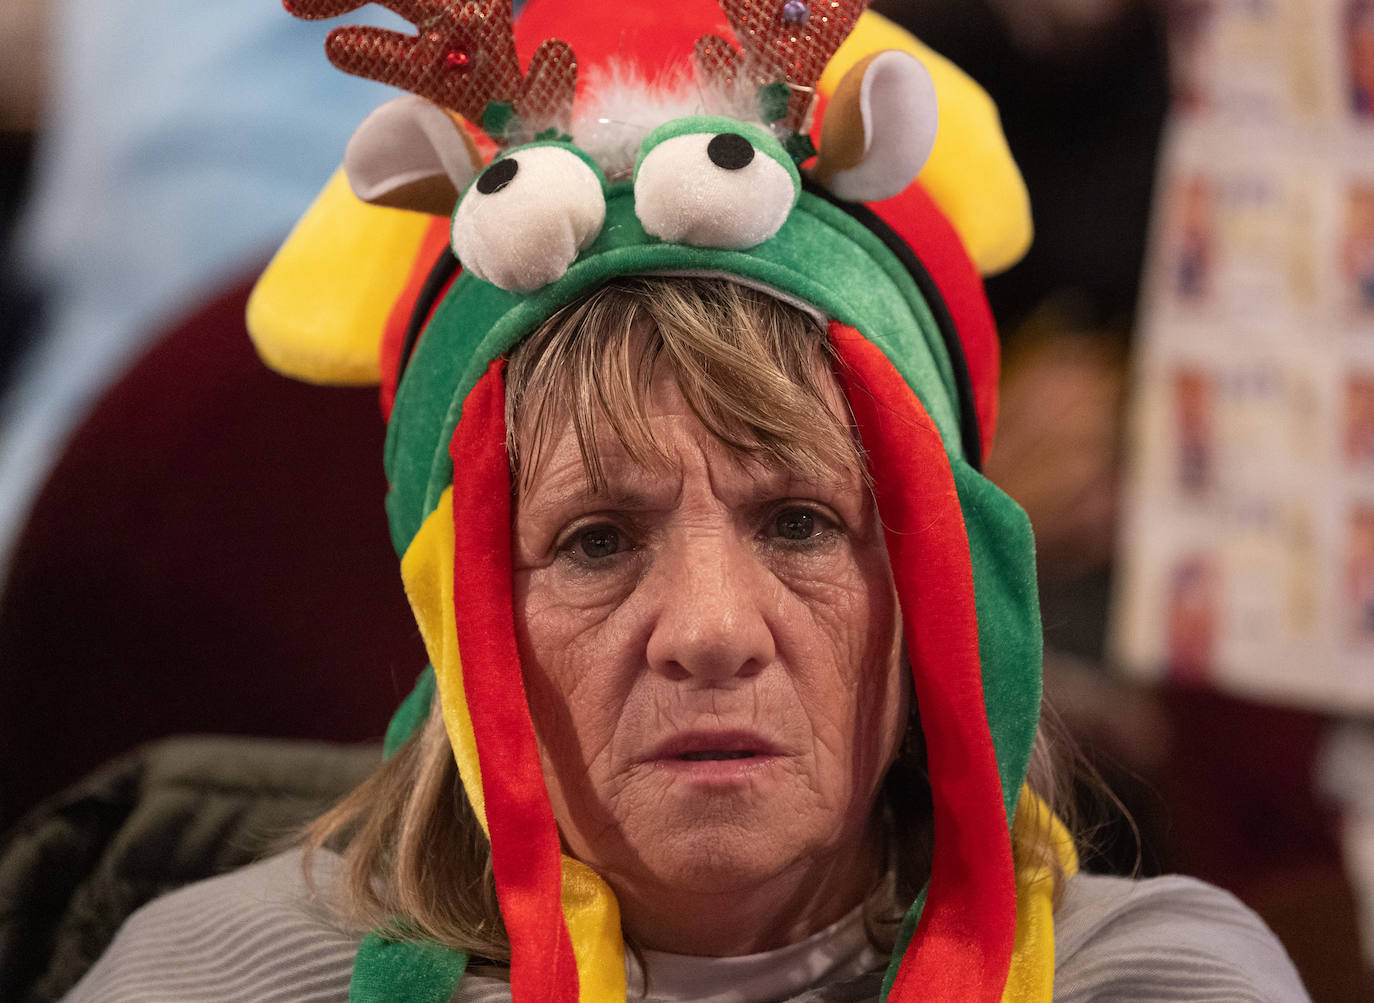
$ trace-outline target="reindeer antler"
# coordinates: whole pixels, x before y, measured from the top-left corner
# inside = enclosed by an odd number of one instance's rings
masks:
[[[571,48],[560,40],[546,40],[534,53],[527,77],[522,76],[514,44],[512,0],[376,0],[415,26],[416,36],[368,26],[340,27],[331,32],[325,45],[329,60],[342,71],[405,89],[457,113],[483,128],[497,143],[507,143],[515,132],[533,132],[551,126],[565,132],[570,121],[577,67]],[[310,21],[331,18],[365,7],[369,0],[282,0],[288,13]]]
[[[715,35],[702,36],[696,44],[696,59],[702,74],[726,86],[733,86],[743,74],[766,91],[776,85],[786,103],[777,100],[776,114],[764,113],[794,133],[805,133],[814,103],[816,85],[829,61],[854,27],[868,0],[720,0],[720,5],[744,51],[742,57],[729,42]]]

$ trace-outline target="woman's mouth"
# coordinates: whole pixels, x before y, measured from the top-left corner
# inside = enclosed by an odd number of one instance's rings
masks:
[[[725,783],[746,780],[780,760],[782,751],[776,744],[757,734],[745,732],[698,732],[679,734],[660,744],[650,758],[655,765],[685,778],[706,782]]]
[[[757,754],[750,750],[701,750],[681,754],[678,758],[685,761],[703,761],[734,760],[751,758]]]

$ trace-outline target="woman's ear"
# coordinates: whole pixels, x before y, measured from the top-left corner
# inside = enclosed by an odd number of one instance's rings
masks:
[[[897,195],[915,180],[934,148],[939,117],[936,88],[929,72],[917,57],[899,50],[881,50],[862,59],[844,75],[829,102],[823,120],[818,161],[810,173],[813,179],[843,200],[859,202],[880,201]]]
[[[447,217],[452,212],[462,191],[483,166],[479,152],[469,133],[453,115],[424,98],[410,95],[389,101],[367,117],[354,134],[345,150],[344,167],[351,189],[360,200],[371,204]]]

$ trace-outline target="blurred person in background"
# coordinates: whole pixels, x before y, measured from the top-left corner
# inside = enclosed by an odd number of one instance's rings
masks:
[[[27,178],[34,134],[38,121],[46,46],[45,17],[48,7],[39,0],[13,0],[0,9],[0,387],[4,386],[9,367],[31,323],[32,304],[13,276],[7,252],[11,231]]]
[[[1011,145],[1025,173],[1036,211],[1036,239],[1024,263],[988,281],[988,292],[1003,333],[1005,354],[1003,405],[1009,415],[1042,415],[1039,421],[1010,420],[990,459],[991,474],[1026,508],[1036,526],[1047,641],[1052,648],[1089,661],[1102,659],[1106,634],[1108,569],[1114,544],[1119,428],[1125,382],[1125,353],[1136,307],[1153,186],[1154,160],[1168,103],[1167,59],[1160,9],[1148,0],[944,0],[934,3],[877,5],[968,70],[997,100]]]
[[[0,79],[7,119],[38,131],[31,190],[19,221],[9,265],[17,280],[42,294],[42,318],[10,375],[0,407],[0,570],[4,567],[35,492],[90,404],[170,322],[257,265],[294,220],[296,208],[331,165],[359,112],[374,103],[379,89],[366,83],[331,79],[317,64],[324,28],[283,19],[275,2],[233,0],[205,5],[124,0],[12,0],[0,16]],[[307,98],[292,109],[276,98],[284,87]]]
[[[293,733],[291,687],[312,676],[323,687],[331,654],[312,659],[296,638],[318,632],[299,605],[276,603],[277,614],[259,615],[270,593],[298,592],[308,562],[259,565],[244,549],[228,543],[204,571],[189,565],[214,549],[197,527],[212,520],[246,537],[302,539],[316,555],[337,553],[347,517],[302,531],[274,514],[267,488],[304,491],[339,480],[346,455],[323,436],[295,451],[273,448],[281,422],[375,425],[375,403],[365,394],[339,406],[276,387],[241,349],[244,289],[335,163],[356,120],[379,101],[381,86],[337,75],[318,57],[327,28],[285,17],[273,0],[225,0],[213,4],[120,0],[11,0],[0,7],[0,106],[7,151],[4,232],[10,236],[0,272],[0,608],[0,825],[130,745],[170,730]],[[249,651],[290,661],[297,668],[264,685],[255,711],[224,712],[247,682],[245,667],[225,673]],[[61,679],[101,679],[105,698],[126,707],[118,722],[58,698]],[[179,666],[200,688],[157,699],[159,664]],[[376,731],[354,706],[354,725],[332,733],[324,722],[305,734],[363,737]],[[354,616],[386,620],[361,594]],[[356,583],[367,575],[332,566],[330,579]],[[361,16],[370,23],[400,23],[375,7]],[[386,553],[383,532],[370,550]]]

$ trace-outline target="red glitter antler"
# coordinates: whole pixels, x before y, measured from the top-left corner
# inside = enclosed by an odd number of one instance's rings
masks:
[[[331,32],[325,45],[329,60],[342,71],[402,88],[457,113],[481,127],[499,143],[550,127],[567,131],[576,81],[576,60],[569,45],[559,40],[546,40],[534,53],[527,76],[522,75],[514,44],[512,0],[376,0],[417,27],[416,36],[364,25],[341,27]],[[282,0],[288,13],[310,21],[332,18],[365,7],[369,0]]]
[[[742,56],[730,43],[715,35],[702,36],[696,44],[696,58],[703,75],[727,86],[735,85],[741,75],[762,88],[761,95],[765,115],[795,133],[805,132],[814,102],[816,85],[829,61],[855,26],[859,16],[869,3],[865,0],[720,0],[720,4],[743,50]],[[769,94],[775,87],[777,98]]]

